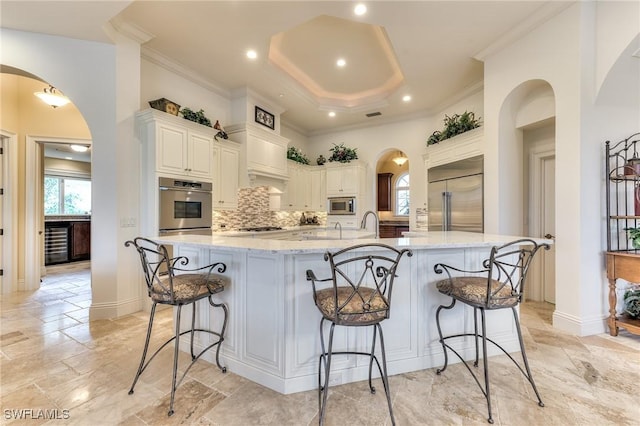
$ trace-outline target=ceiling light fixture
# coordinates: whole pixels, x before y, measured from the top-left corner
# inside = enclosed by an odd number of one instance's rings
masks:
[[[346,61],[344,59],[340,58],[341,59],[338,59],[336,63],[338,67],[344,67],[346,65]]]
[[[81,153],[88,151],[88,147],[83,145],[75,145],[73,144],[69,146],[73,151]]]
[[[409,102],[411,100],[411,96],[410,95],[407,95],[403,96],[402,100],[405,102]]]
[[[328,113],[328,116],[331,117],[335,117],[336,115],[336,113],[332,111]]]
[[[246,54],[246,56],[250,59],[256,59],[257,57],[257,52],[254,50],[248,50]]]
[[[398,165],[400,167],[404,165],[408,160],[408,159],[401,151],[397,151],[397,153],[396,157],[391,160]]]
[[[355,15],[359,16],[364,15],[367,11],[367,6],[361,3],[357,5],[356,5],[354,9],[354,11]]]
[[[34,95],[41,99],[45,103],[55,108],[68,104],[70,101],[68,98],[59,92],[54,87],[50,85],[49,88],[45,88],[40,92],[34,92]]]

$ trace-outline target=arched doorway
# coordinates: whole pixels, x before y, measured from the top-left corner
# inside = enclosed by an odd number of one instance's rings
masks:
[[[380,222],[380,238],[402,237],[402,232],[409,231],[409,224],[411,207],[409,167],[409,161],[406,154],[397,148],[387,150],[380,155],[376,165],[376,205]]]
[[[522,235],[539,238],[555,238],[555,186],[555,98],[552,87],[546,82],[541,80],[531,80],[515,88],[505,100],[500,115],[500,151],[503,158],[501,164],[508,169],[509,182],[501,182],[501,192],[510,194],[504,198],[510,202],[510,210],[514,212],[507,220],[513,221],[506,225],[513,235]],[[526,293],[528,300],[555,303],[555,245],[550,251],[543,251],[543,255],[537,258],[531,267],[529,283]]]

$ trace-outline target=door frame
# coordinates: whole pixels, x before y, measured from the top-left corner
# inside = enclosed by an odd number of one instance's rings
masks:
[[[530,236],[537,238],[541,237],[544,231],[542,228],[543,224],[542,218],[544,213],[543,193],[543,179],[544,161],[556,157],[555,144],[550,143],[532,147],[529,154],[529,219],[528,232]],[[532,263],[530,273],[532,273],[529,282],[528,298],[535,301],[544,301],[543,264],[542,260]]]
[[[0,136],[4,142],[3,147],[4,149],[1,161],[3,161],[3,172],[2,181],[4,190],[2,208],[2,226],[3,230],[2,245],[2,263],[3,275],[1,281],[2,285],[0,289],[0,293],[7,294],[18,290],[20,286],[18,282],[17,268],[18,238],[18,203],[17,199],[18,191],[18,153],[17,134],[0,129]]]
[[[41,148],[39,144],[44,143],[56,143],[90,145],[92,140],[26,135],[25,196],[25,249],[24,253],[25,265],[25,281],[22,290],[37,290],[40,286],[40,282],[44,266],[44,229],[40,229],[43,225],[41,216],[43,204],[42,197],[42,187],[43,171],[42,156],[38,154]]]

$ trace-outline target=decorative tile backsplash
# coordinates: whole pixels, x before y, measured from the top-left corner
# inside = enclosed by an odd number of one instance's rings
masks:
[[[238,210],[229,210],[213,211],[212,219],[214,230],[226,229],[230,230],[247,227],[277,226],[284,227],[296,226],[300,224],[300,219],[303,212],[275,211],[269,210],[270,202],[269,188],[266,186],[259,186],[255,187],[240,188],[238,192]],[[326,225],[327,212],[304,212],[307,217],[317,216],[320,225]]]

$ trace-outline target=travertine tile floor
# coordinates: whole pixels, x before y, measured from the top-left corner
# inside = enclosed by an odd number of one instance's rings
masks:
[[[143,425],[148,424],[255,425],[301,425],[318,424],[316,391],[284,396],[230,373],[222,374],[212,365],[199,360],[177,391],[175,416],[167,418],[170,381],[171,350],[164,352],[143,375],[132,396],[127,393],[139,361],[148,315],[142,312],[114,320],[88,321],[90,301],[89,272],[85,263],[79,267],[63,267],[45,277],[41,290],[3,295],[1,300],[0,360],[1,373],[1,424]],[[546,407],[538,408],[531,390],[505,356],[491,358],[494,418],[498,425],[637,425],[640,420],[640,338],[622,331],[616,339],[605,334],[580,338],[556,331],[551,326],[552,305],[526,302],[522,308],[522,323],[532,369]],[[390,379],[397,425],[486,424],[486,405],[479,390],[466,371],[458,363],[438,377],[433,369],[394,376]],[[326,421],[328,425],[378,425],[390,423],[383,391],[371,396],[364,382],[331,388]],[[157,342],[171,334],[171,312],[165,309],[158,318],[167,325],[165,335],[156,337]],[[41,410],[59,418],[48,421]],[[29,419],[15,420],[20,412]]]

